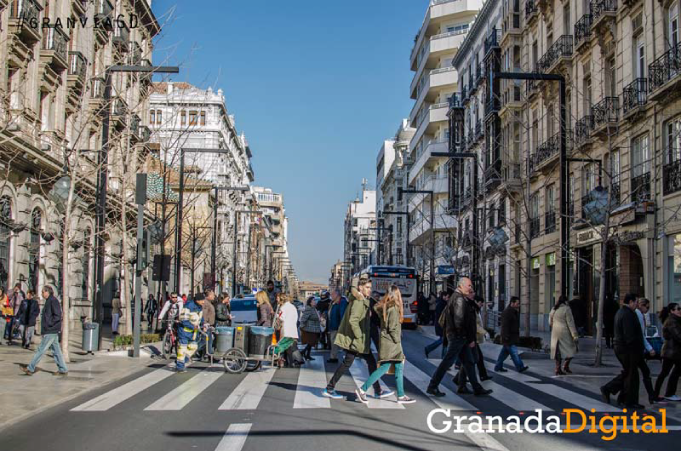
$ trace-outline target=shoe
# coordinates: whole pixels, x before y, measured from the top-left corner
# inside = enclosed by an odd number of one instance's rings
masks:
[[[492,380],[492,376],[486,375],[488,376],[482,377],[480,377],[480,381],[483,381]]]
[[[428,347],[424,348],[424,353],[426,357],[427,360],[429,357],[429,352],[427,348]]]
[[[492,393],[494,391],[490,389],[480,389],[482,390],[477,390],[472,393],[476,396],[486,396]]]
[[[381,399],[389,397],[393,395],[394,393],[394,391],[389,389],[390,390],[383,391],[375,394],[375,398],[377,399]]]
[[[359,388],[355,390],[355,394],[356,394],[358,400],[363,403],[367,405],[368,405],[369,402],[365,392],[360,388]]]
[[[322,396],[333,399],[343,399],[343,396],[339,394],[334,390],[329,391],[328,389],[324,389],[322,392]]]
[[[611,395],[609,391],[604,387],[601,387],[600,389],[603,401],[608,404],[610,404],[611,401],[610,396]]]
[[[185,373],[188,371],[184,368],[176,368],[175,371],[177,373]]]
[[[508,370],[502,367],[498,369],[494,368],[496,369],[493,371],[500,373],[508,372]]]
[[[457,394],[473,394],[473,392],[466,387],[459,387],[457,390]]]
[[[31,376],[35,373],[33,372],[31,372],[26,365],[20,365],[20,368],[26,375]]]
[[[677,395],[674,395],[670,396],[665,396],[664,399],[670,401],[681,401],[681,397],[680,397]]]
[[[57,371],[52,374],[54,376],[61,376],[65,377],[68,376],[68,371],[66,372],[61,372]]]
[[[426,392],[428,394],[437,397],[444,397],[445,395],[445,393],[441,392],[437,387],[433,388],[429,387]]]
[[[338,359],[336,358],[331,358],[326,360],[327,363],[338,363]]]
[[[400,404],[409,404],[414,403],[417,401],[414,399],[408,397],[407,395],[400,397],[397,398],[397,402]]]
[[[525,366],[522,368],[517,372],[522,373],[528,370],[529,368],[529,366]]]
[[[660,396],[656,397],[649,398],[649,403],[651,404],[660,403],[658,402],[663,402],[666,400],[662,397],[658,397]]]

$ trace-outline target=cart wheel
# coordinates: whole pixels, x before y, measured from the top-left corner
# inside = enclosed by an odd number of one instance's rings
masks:
[[[223,364],[226,371],[233,374],[237,374],[242,372],[246,369],[248,362],[245,353],[241,350],[237,348],[232,348],[226,352],[223,356]]]
[[[256,371],[261,368],[262,364],[262,361],[257,360],[259,361],[248,361],[247,364],[245,371],[250,372]]]

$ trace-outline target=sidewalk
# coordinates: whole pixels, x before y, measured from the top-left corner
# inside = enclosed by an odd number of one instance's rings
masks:
[[[49,351],[38,365],[39,370],[31,377],[24,374],[18,365],[29,363],[40,341],[40,335],[33,338],[32,350],[26,350],[17,345],[7,346],[5,340],[0,347],[0,399],[6,408],[0,411],[0,430],[49,408],[74,398],[88,391],[98,388],[134,373],[152,363],[160,360],[149,358],[149,354],[138,359],[127,357],[126,352],[109,352],[108,349],[113,349],[110,333],[105,332],[102,341],[101,351],[88,355],[81,351],[82,329],[72,331],[69,348],[71,362],[67,364],[70,374],[66,377],[55,377],[51,374],[58,371]]]

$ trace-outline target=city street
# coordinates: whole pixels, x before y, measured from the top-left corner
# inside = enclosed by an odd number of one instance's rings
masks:
[[[405,369],[406,392],[418,402],[410,405],[398,405],[393,399],[371,400],[368,407],[355,400],[354,389],[368,377],[363,362],[357,362],[336,387],[348,400],[330,400],[319,395],[335,368],[335,364],[323,363],[329,354],[321,351],[312,354],[316,359],[300,369],[270,369],[237,375],[225,373],[222,367],[196,363],[184,374],[173,374],[166,362],[154,364],[117,382],[87,393],[3,430],[3,448],[17,451],[42,449],[59,450],[185,450],[226,451],[275,449],[312,450],[392,449],[416,450],[486,449],[563,450],[602,449],[633,450],[657,449],[671,449],[673,440],[679,438],[678,406],[669,406],[668,435],[620,434],[614,441],[602,441],[599,434],[486,434],[437,434],[430,431],[426,423],[429,411],[438,408],[457,410],[452,415],[529,415],[532,408],[544,409],[544,415],[557,414],[564,408],[595,409],[599,417],[605,413],[615,414],[619,409],[602,403],[596,392],[597,384],[589,391],[531,370],[519,376],[513,369],[483,384],[495,392],[488,398],[455,395],[451,377],[446,377],[443,384],[447,397],[436,399],[425,395],[425,387],[439,360],[425,360],[422,347],[431,339],[418,331],[405,331],[403,343],[408,362]],[[46,373],[38,374],[24,383],[58,384],[62,382]],[[395,378],[386,375],[385,381],[391,388]],[[595,376],[595,381],[603,381],[603,377]]]

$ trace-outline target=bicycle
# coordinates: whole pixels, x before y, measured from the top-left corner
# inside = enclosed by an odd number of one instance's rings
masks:
[[[178,338],[175,326],[176,320],[163,320],[166,324],[166,333],[165,331],[162,347],[162,352],[164,359],[169,360],[173,355],[177,355]]]

